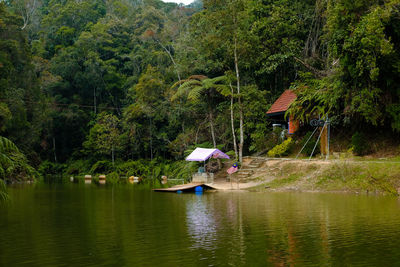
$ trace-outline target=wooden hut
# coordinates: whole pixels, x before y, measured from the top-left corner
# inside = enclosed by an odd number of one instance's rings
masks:
[[[285,113],[293,102],[297,97],[293,91],[289,90],[285,90],[277,100],[273,104],[267,112],[267,116],[269,116],[274,125],[279,125],[283,128],[288,129],[288,133],[291,134],[295,133],[299,127],[299,120],[294,120],[292,116],[285,120]]]

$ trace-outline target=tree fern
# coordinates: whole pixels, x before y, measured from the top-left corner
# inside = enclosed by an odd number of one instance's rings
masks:
[[[20,152],[16,145],[10,140],[4,137],[0,136],[0,179],[13,181],[17,180],[21,180],[32,179],[36,176],[36,171],[29,165],[27,160],[24,154]]]
[[[4,137],[0,136],[0,153],[13,152],[19,152],[19,151],[16,145],[10,140]]]
[[[191,76],[187,79],[173,85],[170,89],[174,89],[176,86],[180,85],[176,92],[172,95],[171,100],[174,101],[186,95],[188,100],[194,104],[199,104],[197,103],[203,102],[207,103],[207,108],[204,110],[208,117],[210,128],[213,145],[213,147],[216,147],[216,134],[214,128],[214,122],[213,115],[215,108],[215,103],[213,103],[213,98],[214,92],[222,91],[227,79],[225,76],[222,76],[214,78],[209,78],[205,76],[201,75],[194,75],[196,76]]]
[[[194,102],[194,103],[198,103],[201,99],[202,94],[206,89],[205,87],[199,86],[193,86],[191,90],[188,95],[188,99]]]
[[[181,97],[186,96],[187,96],[192,88],[196,86],[200,86],[201,84],[201,82],[197,80],[192,80],[186,79],[188,80],[184,80],[175,84],[170,88],[172,88],[174,87],[179,83],[180,86],[178,88],[176,92],[172,95],[171,100],[172,101],[174,101]]]

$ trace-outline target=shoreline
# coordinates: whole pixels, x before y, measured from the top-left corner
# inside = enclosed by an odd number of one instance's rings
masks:
[[[256,158],[249,157],[245,159],[242,169],[251,173],[247,178],[238,178],[245,183],[240,183],[241,189],[253,192],[317,192],[378,195],[386,195],[399,196],[400,192],[400,161],[382,161],[374,159],[372,160],[361,159],[363,160],[345,159],[321,160],[315,159],[310,161],[308,160],[284,158],[286,159]],[[258,166],[248,167],[256,160],[262,163]],[[253,186],[241,186],[248,183],[258,183]]]

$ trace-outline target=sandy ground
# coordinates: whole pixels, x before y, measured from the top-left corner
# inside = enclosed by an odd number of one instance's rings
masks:
[[[249,188],[260,185],[260,184],[265,183],[265,181],[253,182],[242,183],[232,182],[233,183],[227,182],[218,182],[220,181],[210,184],[206,184],[218,190],[241,190]]]
[[[244,190],[264,184],[267,184],[277,179],[284,179],[289,177],[289,175],[297,174],[301,175],[292,182],[289,182],[271,190],[286,191],[298,190],[311,191],[317,190],[314,185],[315,181],[314,177],[318,176],[322,173],[331,168],[331,166],[338,164],[363,165],[367,162],[370,163],[386,163],[389,161],[378,159],[365,161],[361,161],[350,159],[332,159],[328,160],[318,159],[314,159],[310,160],[306,159],[296,159],[286,158],[276,159],[256,157],[248,157],[244,159],[242,169],[232,175],[232,183],[227,180],[228,176],[225,170],[230,167],[231,163],[227,162],[222,170],[215,174],[215,182],[209,185],[219,190]],[[256,166],[251,163],[257,158],[260,164]],[[250,174],[241,177],[240,172],[250,172]],[[240,183],[236,183],[239,178]],[[390,162],[394,163],[398,162]]]

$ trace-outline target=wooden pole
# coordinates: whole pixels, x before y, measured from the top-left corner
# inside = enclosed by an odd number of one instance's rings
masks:
[[[325,124],[325,127],[322,127],[321,132],[321,140],[320,145],[321,155],[328,155],[327,149],[328,147],[328,128]]]

